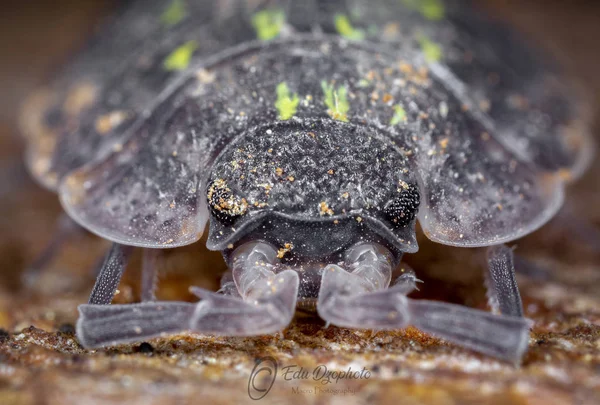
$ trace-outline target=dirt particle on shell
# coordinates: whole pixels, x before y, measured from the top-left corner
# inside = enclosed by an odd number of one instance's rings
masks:
[[[98,133],[102,135],[106,134],[111,131],[117,127],[127,119],[128,115],[125,111],[114,111],[107,114],[98,117],[95,122],[95,128]]]
[[[330,208],[328,203],[324,201],[323,201],[319,203],[319,211],[321,216],[327,215],[332,216],[334,213],[334,211]]]
[[[68,94],[64,104],[64,111],[70,116],[74,116],[79,114],[84,110],[92,105],[96,99],[97,95],[97,90],[96,86],[89,82],[82,82],[73,87]]]
[[[281,259],[289,252],[294,248],[293,244],[291,243],[285,243],[283,247],[278,250],[277,255],[278,258]]]

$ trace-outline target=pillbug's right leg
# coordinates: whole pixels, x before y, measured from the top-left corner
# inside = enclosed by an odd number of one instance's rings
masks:
[[[403,277],[392,287],[386,289],[391,277],[391,263],[388,252],[382,246],[371,244],[361,244],[350,249],[346,256],[346,265],[352,272],[335,265],[328,266],[324,269],[317,307],[320,316],[327,321],[342,327],[381,329],[397,329],[412,325],[424,331],[464,347],[503,359],[518,362],[527,347],[530,322],[522,317],[502,316],[458,305],[424,300],[413,300],[406,297],[406,293],[414,288],[416,279],[410,275]]]
[[[232,295],[216,293],[199,288],[191,288],[192,292],[202,299],[197,303],[152,301],[137,304],[115,305],[83,305],[79,306],[80,316],[77,325],[77,336],[85,347],[91,348],[141,340],[175,333],[190,332],[232,336],[248,336],[275,333],[286,327],[294,316],[299,284],[298,274],[293,270],[276,271],[277,251],[271,246],[264,243],[249,243],[238,248],[232,255],[232,273],[235,290],[231,284],[225,283],[222,292],[228,292]]]
[[[23,272],[22,277],[23,284],[29,288],[33,286],[38,279],[42,271],[48,267],[51,262],[56,256],[64,245],[70,238],[79,233],[83,232],[83,228],[82,228],[70,218],[67,214],[64,213],[58,218],[55,232],[54,232],[52,241],[46,247],[37,257],[31,265]]]
[[[230,271],[228,271],[222,276],[220,284],[220,288],[217,292],[224,295],[237,297],[241,297],[238,290],[233,277],[233,273]]]
[[[156,299],[155,293],[158,281],[158,260],[161,253],[160,249],[144,249],[142,263],[141,286],[141,301],[144,302],[155,301]]]
[[[113,243],[103,263],[90,296],[88,303],[94,305],[106,305],[110,304],[113,298],[133,250],[133,247]]]

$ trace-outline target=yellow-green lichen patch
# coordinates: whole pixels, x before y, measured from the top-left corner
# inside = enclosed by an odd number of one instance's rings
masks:
[[[401,123],[405,123],[407,119],[406,112],[402,105],[396,105],[393,107],[394,111],[394,115],[391,120],[390,123],[391,126],[395,126]]]
[[[288,120],[293,117],[296,113],[299,102],[299,98],[297,94],[291,94],[289,89],[286,83],[283,82],[278,85],[276,89],[277,99],[275,103],[275,106],[278,112],[280,120]]]
[[[361,79],[357,84],[358,87],[361,88],[366,88],[370,86],[371,84],[369,80],[365,79]]]
[[[344,37],[353,40],[359,40],[364,39],[365,35],[364,31],[353,27],[349,19],[346,15],[342,14],[336,14],[334,18],[335,27],[339,34]]]
[[[252,24],[257,34],[258,39],[266,41],[276,38],[280,33],[285,23],[285,15],[283,11],[278,9],[274,9],[270,10],[263,10],[254,14],[252,18]]]
[[[350,106],[347,97],[347,88],[344,86],[339,86],[337,90],[335,89],[334,85],[328,83],[322,80],[321,85],[325,98],[324,102],[328,109],[327,113],[331,116],[330,117],[336,120],[347,122],[348,121],[347,114],[350,108]]]
[[[187,13],[186,6],[184,0],[172,0],[161,16],[161,21],[165,26],[170,27],[176,25],[180,22],[185,18]]]
[[[194,52],[198,46],[197,42],[192,40],[180,46],[173,51],[165,60],[163,64],[164,68],[169,71],[185,70],[189,65],[192,56]]]
[[[445,8],[442,0],[402,0],[403,4],[410,9],[415,10],[422,14],[426,19],[434,21],[438,21],[444,18],[445,14]]]
[[[424,54],[426,61],[431,63],[434,62],[439,62],[443,56],[443,52],[440,46],[436,43],[432,41],[424,35],[419,35],[418,39],[421,49]]]

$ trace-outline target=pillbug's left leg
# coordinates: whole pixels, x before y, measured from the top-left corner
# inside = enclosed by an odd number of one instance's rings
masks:
[[[396,289],[406,295],[410,294],[413,290],[419,290],[416,283],[423,283],[423,281],[417,278],[414,271],[403,263],[403,273],[397,278],[393,284],[393,288]]]
[[[514,258],[512,249],[504,245],[489,247],[487,252],[488,270],[486,273],[486,281],[489,303],[494,313],[500,313],[504,315],[523,317],[523,312],[522,303],[515,275]]]
[[[402,277],[392,287],[385,289],[390,280],[391,270],[391,262],[384,247],[372,244],[363,244],[351,248],[347,254],[347,262],[351,272],[346,271],[339,266],[331,265],[324,268],[317,307],[320,316],[327,321],[340,326],[357,328],[390,329],[402,328],[411,325],[461,346],[503,359],[513,361],[519,361],[528,344],[530,321],[520,317],[496,315],[458,305],[424,300],[413,300],[406,297],[406,293],[414,289],[416,279],[410,275]]]

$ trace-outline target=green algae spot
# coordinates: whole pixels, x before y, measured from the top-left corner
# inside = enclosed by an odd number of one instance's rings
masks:
[[[442,0],[402,0],[403,4],[408,8],[417,11],[423,15],[426,19],[434,21],[438,21],[444,18],[445,14],[445,8]]]
[[[185,2],[182,0],[172,0],[169,6],[165,10],[161,16],[161,21],[165,26],[170,27],[176,25],[184,19],[187,13]]]
[[[366,88],[370,86],[371,84],[369,80],[365,79],[361,79],[357,84],[358,87],[361,88]]]
[[[365,33],[363,30],[355,29],[352,25],[349,19],[346,15],[342,14],[336,14],[334,18],[335,27],[339,34],[344,37],[353,40],[359,40],[364,39]]]
[[[197,42],[192,40],[180,46],[173,51],[164,61],[163,66],[166,70],[171,71],[185,70],[189,65],[192,56],[194,52],[198,46]]]
[[[347,114],[350,108],[350,106],[347,97],[347,88],[344,86],[339,86],[337,90],[331,85],[322,80],[321,84],[323,92],[325,96],[325,100],[324,102],[328,109],[327,113],[331,116],[330,117],[336,120],[347,122],[348,121]]]
[[[442,59],[443,55],[442,49],[439,45],[432,41],[424,35],[419,35],[418,40],[419,44],[427,62],[438,62]]]
[[[276,87],[277,98],[275,106],[279,114],[279,120],[288,120],[294,116],[297,110],[298,105],[300,100],[297,94],[293,94],[292,96],[286,83],[282,82]]]
[[[390,122],[390,126],[395,126],[401,123],[402,123],[406,122],[407,118],[405,109],[400,105],[397,105],[393,107],[395,112]]]
[[[265,10],[255,13],[252,18],[252,24],[257,34],[258,39],[266,41],[276,38],[280,33],[285,21],[285,15],[283,11],[277,9],[275,10]]]
[[[422,2],[421,11],[422,15],[426,18],[433,21],[438,21],[444,18],[445,12],[444,5],[441,0],[426,0]]]

